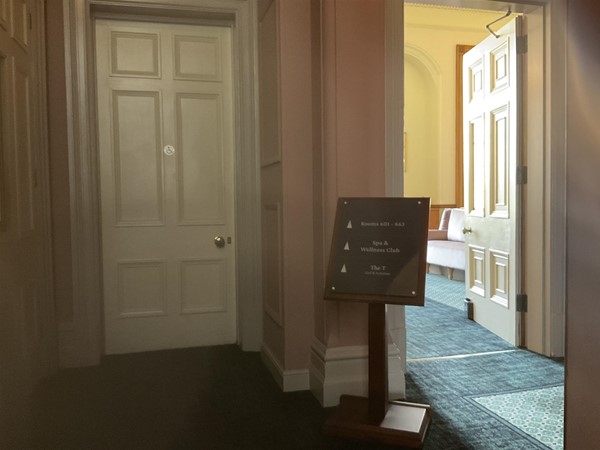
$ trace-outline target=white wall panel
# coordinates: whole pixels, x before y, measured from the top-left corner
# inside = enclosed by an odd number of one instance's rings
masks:
[[[113,145],[116,221],[118,225],[163,225],[163,210],[164,194],[162,165],[160,96],[159,92],[113,91],[112,102],[112,124],[114,139]]]
[[[160,38],[159,34],[118,31],[113,31],[110,35],[110,46],[111,76],[150,78],[160,78]]]
[[[266,313],[279,325],[283,327],[283,265],[282,256],[283,252],[282,245],[282,218],[281,207],[279,203],[276,204],[268,204],[263,207],[263,285],[264,307]]]
[[[490,299],[495,302],[506,308],[509,308],[509,254],[501,251],[490,249]]]
[[[511,43],[510,39],[507,39],[497,47],[490,51],[490,79],[491,83],[490,90],[494,94],[509,86],[510,82],[509,51],[509,46]]]
[[[174,35],[174,59],[175,71],[174,78],[182,80],[209,81],[215,81],[219,82],[222,80],[221,59],[221,40],[217,37],[190,36],[178,35]]]
[[[509,131],[510,129],[508,105],[505,105],[491,112],[490,116],[491,134],[490,183],[490,214],[495,217],[504,218],[509,218],[509,186],[510,148]]]
[[[468,246],[468,257],[470,261],[470,268],[471,266],[470,276],[468,281],[470,290],[478,295],[485,296],[486,288],[486,257],[485,248],[473,245]]]
[[[9,155],[9,149],[15,148],[9,144],[9,135],[11,135],[9,122],[8,105],[8,63],[7,58],[0,58],[0,241],[7,236],[8,227],[9,205],[8,191],[9,181],[9,166],[12,155]]]
[[[15,41],[24,49],[27,50],[29,45],[29,15],[27,3],[23,0],[12,0],[11,10],[12,36]]]
[[[20,237],[25,237],[32,233],[35,227],[34,218],[34,164],[32,152],[32,138],[30,104],[30,77],[27,71],[15,64],[13,73],[15,104],[15,146],[17,162],[17,211]]]
[[[9,0],[0,0],[0,27],[8,31],[9,29]]]
[[[223,163],[222,122],[222,113],[221,96],[214,94],[176,94],[177,120],[178,190],[179,222],[183,225],[223,224],[225,219],[224,214],[225,184]]]
[[[121,318],[131,318],[166,315],[166,263],[160,260],[141,261],[118,261],[117,266],[118,273],[117,282],[119,311],[117,315]]]
[[[485,138],[484,121],[483,116],[479,116],[469,122],[469,132],[467,136],[469,152],[469,165],[468,170],[469,182],[467,186],[467,200],[468,214],[476,216],[483,217],[485,213],[485,184],[486,160],[484,140]]]
[[[227,292],[228,288],[227,284],[226,261],[220,260],[189,259],[180,262],[180,282],[181,312],[184,314],[195,314],[227,311]]]
[[[262,167],[281,162],[280,113],[280,75],[278,55],[279,49],[277,2],[273,1],[259,24],[260,68],[260,102],[261,114],[260,139],[261,163]]]
[[[484,92],[483,60],[479,59],[472,64],[469,68],[469,101],[471,102],[476,101],[482,99]]]

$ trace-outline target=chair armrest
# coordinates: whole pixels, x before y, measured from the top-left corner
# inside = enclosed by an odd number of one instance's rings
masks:
[[[428,229],[428,240],[447,240],[447,236],[448,234],[447,230]]]

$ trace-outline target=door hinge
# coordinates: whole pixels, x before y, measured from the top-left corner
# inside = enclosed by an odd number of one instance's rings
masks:
[[[517,54],[524,54],[528,52],[528,35],[525,35],[517,37],[516,45],[517,49]]]
[[[517,294],[516,299],[516,311],[519,312],[527,312],[528,304],[528,299],[527,294],[522,293],[524,294]]]
[[[33,18],[31,13],[29,13],[29,29],[32,30],[33,28]]]
[[[527,166],[519,166],[517,167],[516,180],[517,184],[521,185],[523,184],[527,184],[527,180],[528,176],[527,172]]]

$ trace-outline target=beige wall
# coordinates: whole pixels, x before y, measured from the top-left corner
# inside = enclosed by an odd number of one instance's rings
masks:
[[[264,327],[264,343],[285,371],[307,369],[313,326],[313,282],[312,163],[311,44],[311,0],[261,2],[259,10],[259,32],[261,72],[261,128],[263,229]]]
[[[284,297],[286,302],[284,319],[286,324],[286,353],[285,364],[287,369],[306,369],[308,365],[313,328],[313,273],[312,182],[312,147],[311,60],[311,7],[310,0],[281,1],[280,47],[281,51],[281,104],[286,106],[282,111],[282,146],[284,150],[283,175],[283,216],[285,261],[284,268]]]
[[[365,196],[363,197],[385,196],[385,53],[385,1],[346,0],[323,2],[322,18],[323,66],[323,165],[324,256],[328,258],[335,214],[335,205],[338,197]],[[316,329],[316,337],[329,347],[363,345],[367,342],[366,305],[328,302],[324,305],[322,329]]]
[[[283,293],[283,226],[282,207],[283,197],[281,131],[280,104],[281,100],[280,92],[279,11],[279,2],[272,0],[264,0],[259,3],[259,55],[261,166],[261,206],[263,253],[262,261],[263,271],[263,344],[280,365],[284,366],[285,352],[284,314]]]
[[[57,319],[61,324],[70,323],[73,319],[71,264],[69,171],[68,160],[65,67],[64,34],[62,0],[47,0],[47,49],[48,71],[47,75],[48,89],[48,109],[49,143],[52,210],[54,273],[55,292]]]
[[[277,0],[259,2],[259,38],[261,53],[261,115],[263,238],[264,344],[284,370],[300,370],[308,367],[313,335],[328,346],[366,345],[366,309],[364,305],[325,303],[323,299],[323,280],[326,267],[337,198],[341,196],[381,196],[385,195],[384,160],[384,12],[383,2],[358,0],[332,1],[327,2]],[[275,265],[273,258],[279,258],[281,263]]]
[[[475,45],[490,35],[484,26],[499,17],[497,12],[491,12],[451,9],[433,6],[417,5],[405,5],[405,117],[406,145],[405,196],[431,196],[433,206],[457,204],[455,196],[455,160],[456,72],[456,45]],[[501,27],[504,22],[500,22],[493,27]]]
[[[566,448],[570,450],[599,448],[600,442],[600,430],[598,426],[597,413],[600,409],[600,392],[598,388],[598,376],[600,372],[600,306],[599,301],[600,275],[600,131],[597,118],[600,112],[600,54],[598,48],[600,37],[600,4],[595,0],[568,0],[567,80],[567,274],[566,409]]]

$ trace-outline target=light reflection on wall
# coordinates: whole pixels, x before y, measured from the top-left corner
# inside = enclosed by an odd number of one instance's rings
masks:
[[[405,175],[405,196],[422,196],[431,197],[433,205],[442,202],[439,190],[440,176],[439,168],[440,164],[439,123],[439,73],[432,67],[426,63],[426,55],[416,49],[407,48],[405,55],[405,130],[406,134]]]

